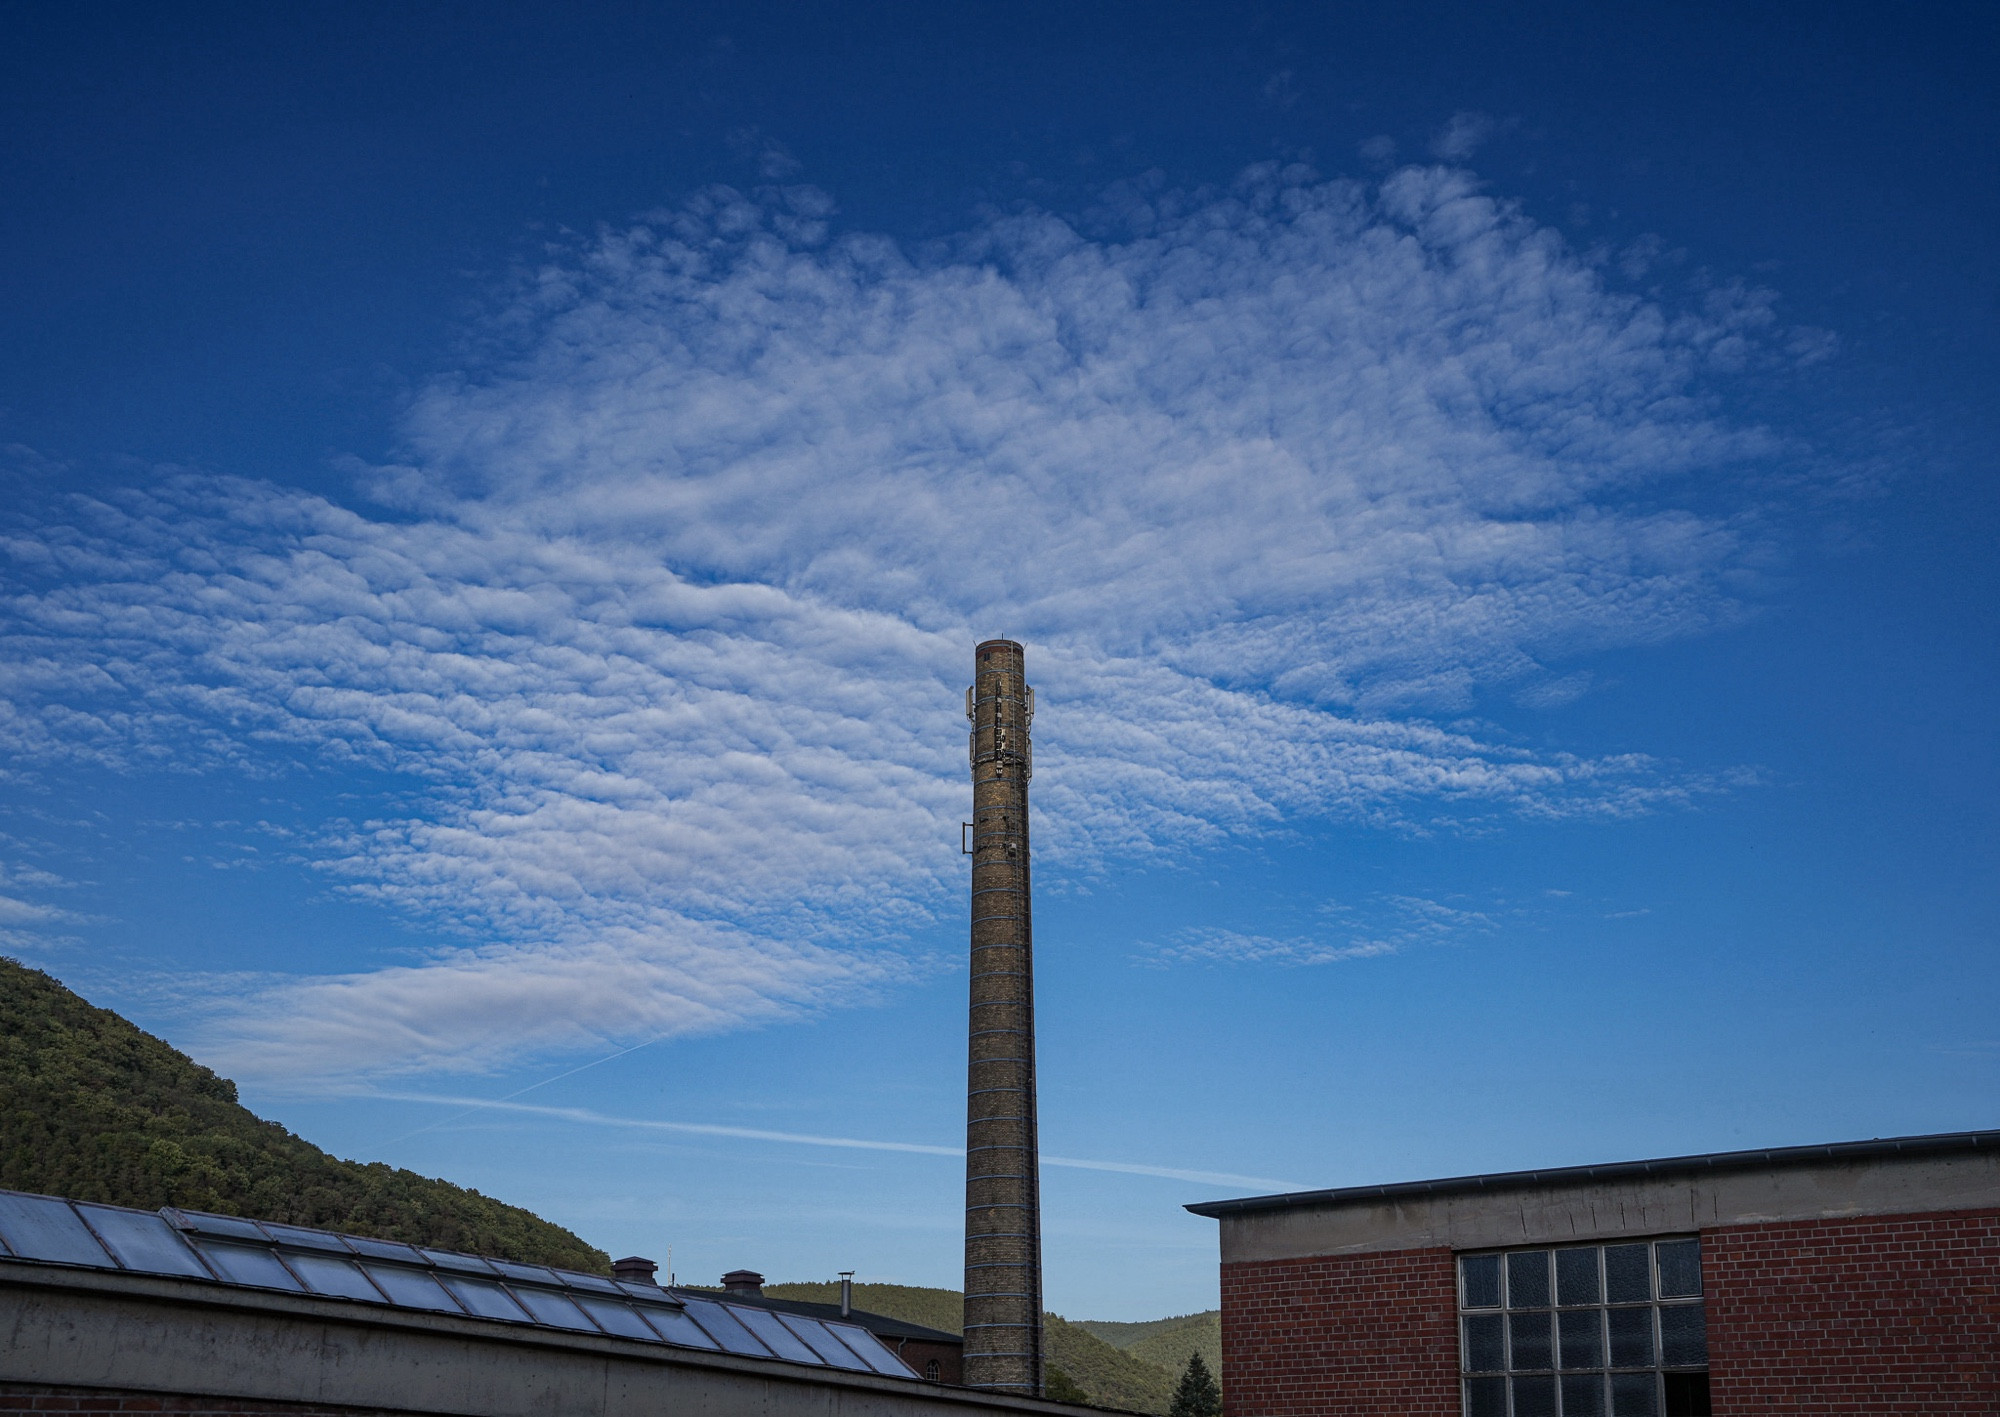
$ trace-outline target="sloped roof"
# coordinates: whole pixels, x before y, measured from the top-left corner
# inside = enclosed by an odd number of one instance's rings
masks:
[[[271,1222],[168,1208],[155,1212],[0,1190],[0,1264],[11,1261],[179,1277],[240,1289],[274,1291],[552,1329],[907,1379],[918,1376],[864,1327],[851,1321],[773,1311],[737,1301],[582,1273]]]
[[[737,1294],[729,1296],[729,1303],[741,1305],[753,1305],[777,1311],[829,1321],[859,1323],[877,1335],[950,1344],[963,1344],[962,1335],[859,1309],[851,1309],[844,1320],[837,1304]]]

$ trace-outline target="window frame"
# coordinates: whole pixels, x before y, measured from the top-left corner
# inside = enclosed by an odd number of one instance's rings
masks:
[[[1669,1378],[1675,1375],[1708,1375],[1705,1277],[1699,1233],[1667,1232],[1655,1234],[1454,1250],[1455,1330],[1462,1413],[1467,1417],[1527,1417],[1515,1411],[1517,1379],[1546,1380],[1550,1413],[1562,1412],[1565,1381],[1596,1377],[1597,1412],[1612,1417],[1615,1412],[1617,1378],[1651,1377],[1651,1413],[1666,1414]],[[1612,1251],[1645,1246],[1647,1298],[1612,1297]],[[1645,1311],[1649,1361],[1615,1363],[1613,1313]],[[1669,1361],[1663,1311],[1692,1310],[1702,1315],[1698,1324],[1699,1361]],[[1693,1245],[1695,1293],[1662,1293],[1662,1246]],[[1594,1252],[1596,1270],[1593,1297],[1564,1303],[1562,1253]],[[1565,1366],[1564,1315],[1595,1315],[1594,1362]],[[1472,1261],[1495,1260],[1491,1280],[1498,1302],[1472,1304]],[[1542,1255],[1540,1280],[1525,1272],[1528,1292],[1518,1306],[1514,1256]],[[1546,1361],[1515,1366],[1516,1336],[1533,1338],[1530,1357]],[[1471,1367],[1475,1354],[1490,1359],[1497,1348],[1498,1366]],[[1681,1345],[1689,1338],[1685,1325],[1677,1325]]]

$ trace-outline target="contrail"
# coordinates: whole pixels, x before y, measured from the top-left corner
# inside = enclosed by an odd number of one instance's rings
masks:
[[[669,1036],[664,1034],[574,1067],[516,1090],[497,1101],[506,1102],[530,1092],[663,1041]],[[421,1127],[391,1140],[387,1145],[395,1145],[450,1123],[483,1107],[489,1108],[497,1104],[488,1101],[468,1105],[468,1110]],[[422,1100],[414,1097],[405,1100]]]
[[[816,1146],[962,1158],[963,1148],[902,1142],[800,1133],[724,1125],[621,1117],[585,1109],[424,1093],[379,1092],[368,1094],[379,1099],[480,1110],[513,1112],[591,1125]],[[1234,1174],[1098,1160],[1042,1155],[1044,1165],[1154,1177],[1222,1187],[1251,1187],[1279,1191],[1310,1189],[1298,1183]]]

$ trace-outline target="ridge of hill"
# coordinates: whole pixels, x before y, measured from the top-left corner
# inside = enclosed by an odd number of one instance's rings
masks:
[[[0,955],[0,1186],[151,1210],[167,1205],[259,1218],[608,1274],[609,1256],[552,1222],[464,1187],[381,1164],[340,1160],[238,1104],[236,1086],[110,1010],[95,1007],[46,974]]]
[[[1213,1375],[1221,1372],[1220,1310],[1211,1311],[1140,1322],[1078,1321],[1079,1325],[1111,1345],[1178,1375],[1185,1367],[1191,1354],[1199,1352]]]
[[[1072,1384],[1083,1400],[1096,1405],[1149,1414],[1166,1414],[1185,1359],[1171,1369],[1144,1355],[1123,1350],[1092,1331],[1097,1325],[1071,1321],[1050,1312],[1044,1315],[1051,1396],[1063,1395],[1062,1382]],[[852,1302],[859,1309],[955,1333],[963,1332],[963,1294],[956,1290],[913,1286],[855,1283]],[[762,1286],[767,1297],[824,1303],[838,1303],[838,1282],[794,1282]],[[1185,1319],[1157,1321],[1168,1324],[1185,1323]]]
[[[853,1285],[852,1297],[855,1308],[958,1335],[963,1331],[963,1295],[960,1291],[925,1287],[857,1282]],[[792,1282],[762,1285],[762,1292],[769,1298],[809,1302],[838,1304],[839,1281],[824,1282]]]

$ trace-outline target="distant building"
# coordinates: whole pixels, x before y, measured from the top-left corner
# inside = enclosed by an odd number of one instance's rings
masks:
[[[735,1270],[721,1277],[725,1294],[733,1304],[752,1305],[824,1321],[846,1322],[861,1325],[924,1379],[960,1386],[963,1382],[963,1340],[960,1335],[855,1308],[849,1301],[846,1305],[773,1298],[763,1295],[764,1276],[752,1270]]]
[[[713,1293],[659,1288],[651,1261],[628,1257],[609,1278],[268,1222],[170,1209],[152,1212],[0,1190],[0,1409],[83,1417],[161,1410],[245,1417],[397,1417],[401,1414],[451,1414],[455,1417],[650,1417],[689,1412],[786,1417],[1074,1417],[1079,1408],[927,1382],[861,1323]]]
[[[1986,1131],[1445,1179],[1223,1201],[1186,1207],[1221,1222],[1223,1375],[1229,1417],[1332,1417],[1335,1413],[1431,1417],[1689,1417],[1712,1413],[1783,1417],[1829,1414],[1994,1414],[2000,1411],[2000,1132]]]

